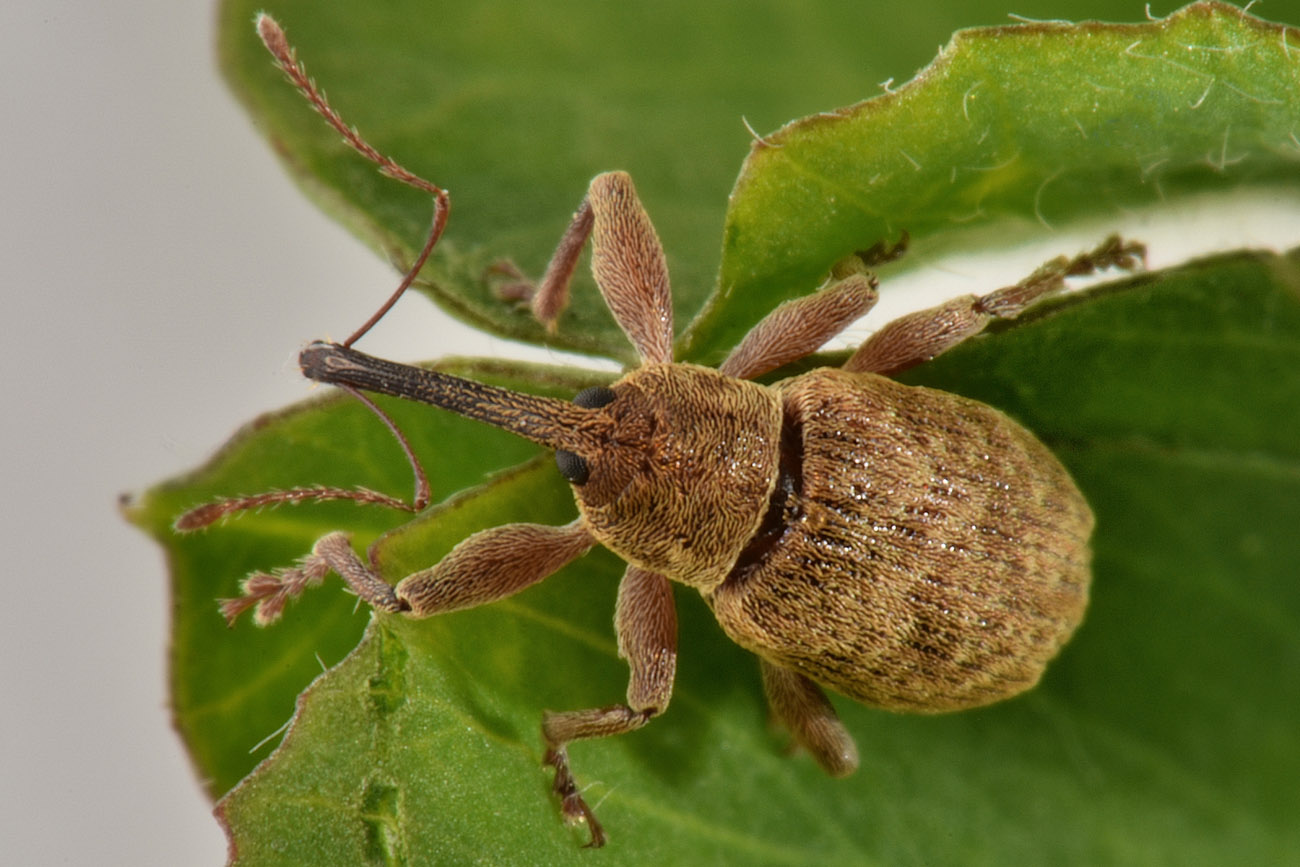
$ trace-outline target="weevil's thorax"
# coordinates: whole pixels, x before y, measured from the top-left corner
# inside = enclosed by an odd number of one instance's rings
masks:
[[[616,398],[601,410],[612,416],[606,443],[599,455],[584,455],[591,469],[587,482],[574,488],[579,507],[595,539],[629,562],[705,591],[723,581],[740,553],[761,523],[777,475],[782,412],[776,395],[761,385],[724,376],[711,369],[682,364],[650,364],[637,369],[612,386]]]

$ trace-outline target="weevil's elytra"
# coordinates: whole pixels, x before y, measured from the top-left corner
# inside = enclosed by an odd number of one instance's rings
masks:
[[[789,429],[798,433],[799,473],[781,502],[780,540],[738,563],[724,583],[706,596],[725,631],[737,643],[859,701],[896,710],[939,712],[986,704],[1030,688],[1081,619],[1087,599],[1091,513],[1063,467],[1032,435],[993,408],[949,394],[905,386],[879,376],[824,369],[777,384]]]
[[[759,657],[765,693],[776,717],[831,775],[847,774],[857,766],[857,749],[818,684],[879,708],[927,713],[973,708],[1031,688],[1083,617],[1088,595],[1091,512],[1064,467],[1034,435],[997,410],[965,398],[887,379],[979,333],[992,318],[1010,318],[1061,287],[1066,276],[1137,265],[1143,248],[1112,237],[1082,256],[1052,260],[1022,282],[986,295],[962,297],[886,324],[839,369],[823,368],[764,387],[750,380],[812,352],[875,304],[875,279],[849,268],[812,294],[781,305],[753,328],[717,370],[673,362],[671,302],[663,251],[627,174],[609,173],[595,177],[537,290],[531,309],[551,328],[566,304],[570,275],[589,236],[596,281],[612,313],[641,356],[641,364],[608,387],[584,390],[572,402],[523,394],[369,356],[349,347],[371,323],[341,344],[313,343],[299,358],[305,375],[314,380],[418,400],[506,429],[555,450],[559,472],[572,484],[581,517],[564,527],[516,523],[473,534],[438,563],[391,586],[353,552],[345,534],[326,535],[299,567],[249,577],[242,597],[222,605],[230,619],[252,607],[263,624],[279,616],[286,601],[332,570],[377,610],[421,618],[498,600],[538,582],[600,543],[628,561],[614,616],[619,648],[631,669],[625,704],[543,715],[543,737],[565,818],[588,822],[594,847],[606,839],[569,769],[569,742],[633,731],[667,708],[672,695],[677,639],[672,582],[699,590],[729,637]],[[278,25],[263,15],[258,29],[282,69],[351,145],[390,175],[435,196],[435,220],[423,252],[383,312],[412,280],[446,223],[447,194],[374,151],[331,110],[297,63]],[[202,505],[176,522],[188,530],[244,508],[308,499],[352,498],[361,502],[403,505],[375,492],[309,488]],[[429,500],[424,472],[394,427],[417,472],[417,507]]]

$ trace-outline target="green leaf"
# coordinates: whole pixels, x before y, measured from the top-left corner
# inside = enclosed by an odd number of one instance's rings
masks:
[[[380,151],[452,191],[452,215],[444,240],[417,285],[455,316],[490,333],[632,361],[631,350],[605,309],[585,268],[579,268],[571,305],[555,335],[547,335],[523,309],[499,300],[489,265],[506,258],[534,277],[539,276],[593,174],[612,169],[630,170],[668,252],[679,331],[715,287],[725,204],[750,138],[742,120],[765,130],[812,110],[835,108],[877,92],[876,82],[914,70],[931,58],[934,45],[979,14],[967,0],[943,0],[880,14],[850,0],[815,3],[792,0],[662,0],[651,7],[600,0],[482,0],[472,3],[393,0],[377,5],[337,0],[225,0],[220,7],[219,57],[226,79],[305,191],[384,256],[408,263],[426,234],[432,208],[427,197],[383,177],[343,145],[273,68],[249,23],[260,9],[276,16],[330,100]],[[1064,14],[1131,13],[1130,0],[1064,0]],[[990,0],[985,21],[1003,17],[1006,7]],[[887,27],[892,37],[865,41],[864,36]]]
[[[1118,218],[1128,209],[1157,205],[1173,209],[1187,196],[1255,184],[1293,196],[1300,193],[1300,32],[1261,21],[1223,3],[1196,3],[1164,19],[1134,25],[1045,23],[960,31],[929,67],[895,91],[839,111],[797,120],[753,145],[728,206],[718,291],[685,340],[683,356],[714,362],[779,301],[805,294],[823,280],[833,263],[873,244],[911,235],[913,252],[897,266],[912,269],[953,248],[1005,244],[1084,218]]]
[[[428,198],[381,176],[347,150],[275,70],[249,23],[263,7],[283,24],[309,70],[343,115],[383,152],[452,191],[452,215],[445,237],[418,285],[452,314],[488,332],[634,361],[584,267],[579,270],[571,304],[555,336],[548,336],[526,311],[497,297],[500,281],[487,273],[491,263],[509,258],[534,278],[540,275],[593,174],[614,168],[631,171],[668,251],[678,323],[685,324],[713,287],[725,200],[748,139],[740,113],[775,124],[812,107],[857,99],[875,78],[862,70],[853,39],[823,13],[809,13],[802,4],[667,0],[651,7],[598,0],[450,3],[404,0],[374,4],[312,0],[227,0],[221,7],[220,61],[226,78],[306,191],[376,249],[407,263],[427,233],[431,209]],[[814,69],[805,59],[828,48],[836,54]],[[925,59],[928,43],[902,62],[910,69]]]
[[[915,246],[898,270],[919,267],[951,249],[1008,245],[1071,220],[1099,216],[1243,183],[1295,184],[1300,170],[1295,124],[1300,110],[1300,37],[1220,3],[1196,4],[1166,19],[1134,25],[1029,24],[960,32],[932,65],[895,93],[791,124],[753,147],[723,224],[723,206],[748,138],[740,114],[763,130],[793,115],[863,99],[882,80],[918,67],[943,30],[919,40],[874,39],[867,57],[858,31],[879,25],[878,16],[836,3],[666,2],[647,9],[588,0],[433,5],[423,0],[368,4],[283,0],[269,5],[334,103],[379,149],[454,192],[448,233],[418,286],[463,320],[493,333],[631,361],[630,349],[603,306],[586,270],[579,269],[572,307],[550,336],[518,305],[501,301],[491,264],[509,258],[534,277],[540,274],[592,174],[617,167],[631,171],[668,250],[679,329],[715,290],[707,311],[684,338],[681,357],[714,362],[773,305],[814,287],[837,259],[908,230]],[[263,2],[228,0],[222,6],[221,57],[227,79],[306,190],[367,241],[398,262],[408,262],[428,229],[428,198],[380,176],[346,148],[275,71],[248,23]],[[971,4],[939,4],[889,14],[892,33],[929,32],[939,20],[954,26],[972,20]],[[1104,3],[1070,0],[1053,5],[1054,15],[1098,15]]]
[[[726,641],[695,593],[681,589],[681,667],[671,709],[643,731],[573,747],[574,767],[609,831],[618,863],[914,864],[1282,863],[1300,847],[1290,796],[1300,767],[1300,694],[1289,688],[1300,668],[1300,535],[1300,253],[1284,259],[1263,255],[1223,257],[1058,302],[991,336],[973,340],[905,378],[988,400],[1027,423],[1066,461],[1098,513],[1094,599],[1087,622],[1037,689],[1022,698],[983,710],[931,718],[890,714],[837,702],[862,751],[862,768],[848,781],[828,780],[806,756],[785,757],[768,727],[753,659]],[[510,601],[425,621],[376,615],[360,648],[306,691],[284,746],[220,804],[241,863],[567,863],[584,858],[581,833],[564,829],[540,764],[539,711],[609,704],[627,685],[610,625],[620,562],[597,552]],[[383,542],[381,552],[397,572],[426,564],[473,530],[513,520],[568,519],[572,507],[547,466],[518,472],[445,512],[407,526]]]
[[[259,629],[246,620],[227,630],[217,611],[217,598],[239,596],[239,582],[251,572],[292,565],[323,533],[346,528],[360,547],[411,518],[408,513],[377,507],[360,508],[347,502],[292,506],[230,518],[209,530],[177,535],[171,525],[184,510],[219,499],[303,486],[366,487],[409,499],[414,479],[396,440],[373,415],[354,401],[336,394],[263,416],[246,425],[207,465],[184,477],[160,485],[127,506],[127,516],[165,546],[172,582],[171,700],[176,724],[212,797],[228,792],[270,750],[263,741],[281,729],[299,692],[324,666],[336,663],[357,644],[368,616],[341,594],[310,593],[275,628]],[[435,502],[485,483],[490,475],[538,455],[542,450],[520,439],[440,411],[402,401],[376,399],[401,427],[428,468]],[[583,387],[607,381],[609,377],[572,369],[553,369],[493,360],[448,360],[437,367],[485,382],[568,398]],[[556,476],[554,486],[567,494],[567,486]]]

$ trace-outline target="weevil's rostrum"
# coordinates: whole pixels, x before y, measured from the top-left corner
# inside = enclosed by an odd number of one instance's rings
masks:
[[[555,450],[559,471],[572,484],[581,517],[563,528],[515,523],[474,534],[436,564],[391,585],[356,554],[342,532],[323,537],[300,567],[250,577],[242,598],[225,603],[228,617],[254,607],[260,623],[278,618],[286,601],[333,570],[376,610],[419,618],[488,603],[524,589],[601,544],[628,562],[614,616],[619,648],[631,668],[626,703],[543,716],[543,738],[565,817],[588,822],[594,846],[606,839],[570,771],[567,746],[571,741],[632,731],[667,709],[672,693],[677,641],[672,582],[701,592],[729,637],[758,656],[766,695],[776,717],[828,772],[841,776],[857,767],[856,747],[819,686],[871,705],[902,711],[941,712],[987,704],[1031,688],[1083,617],[1088,595],[1091,512],[1064,467],[1034,435],[996,409],[952,394],[899,384],[885,376],[924,362],[1058,290],[1068,276],[1137,265],[1142,247],[1111,237],[1089,253],[1052,260],[1022,282],[983,296],[965,296],[882,326],[841,368],[822,368],[766,386],[750,380],[811,353],[872,307],[876,282],[863,268],[842,269],[816,292],[781,305],[755,327],[716,370],[672,361],[671,297],[663,251],[627,174],[597,175],[535,292],[533,312],[552,328],[565,305],[570,279],[589,236],[596,284],[643,362],[607,388],[587,389],[572,402],[522,394],[368,356],[344,344],[314,343],[300,356],[304,374],[315,380],[418,400],[503,428]],[[446,193],[376,153],[335,115],[298,65],[279,27],[264,15],[258,29],[284,71],[352,146],[393,176],[435,195],[435,221],[424,254],[433,248],[446,218]],[[395,505],[375,492],[303,489],[202,506],[177,522],[188,529],[256,504],[343,497]],[[405,289],[424,260],[422,254],[401,286]]]

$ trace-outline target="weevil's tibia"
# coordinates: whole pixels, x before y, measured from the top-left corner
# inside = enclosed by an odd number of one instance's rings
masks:
[[[838,717],[822,689],[805,675],[760,659],[764,690],[771,709],[778,721],[788,729],[795,742],[809,751],[821,767],[831,776],[842,777],[849,775],[858,767],[859,759],[855,743]]]
[[[356,130],[345,122],[307,74],[279,24],[269,14],[261,13],[257,19],[256,26],[260,37],[278,66],[318,113],[342,136],[344,142],[359,154],[377,165],[383,175],[434,196],[434,211],[430,232],[420,252],[408,270],[398,287],[375,313],[343,342],[343,346],[350,346],[371,329],[401,297],[413,282],[445,229],[449,213],[449,196],[445,190],[415,174],[375,149]]]
[[[554,252],[541,282],[530,300],[530,306],[535,318],[545,326],[549,332],[554,332],[560,314],[569,302],[569,287],[581,253],[591,232],[594,218],[589,200],[584,198]]]
[[[751,379],[804,357],[815,351],[854,321],[866,314],[877,301],[877,283],[873,275],[857,272],[835,281],[815,293],[790,300],[777,307],[748,332],[719,367],[723,374],[742,379]]]
[[[350,489],[326,486],[312,487],[301,487],[215,501],[193,508],[179,516],[173,524],[175,531],[186,532],[201,529],[235,513],[286,504],[343,500],[350,500],[360,505],[378,505],[413,513],[421,511],[430,503],[431,490],[427,474],[414,452],[408,440],[392,419],[370,399],[351,387],[340,385],[342,389],[359,401],[380,419],[399,443],[412,469],[415,480],[414,497],[410,502],[379,492],[364,488]]]

